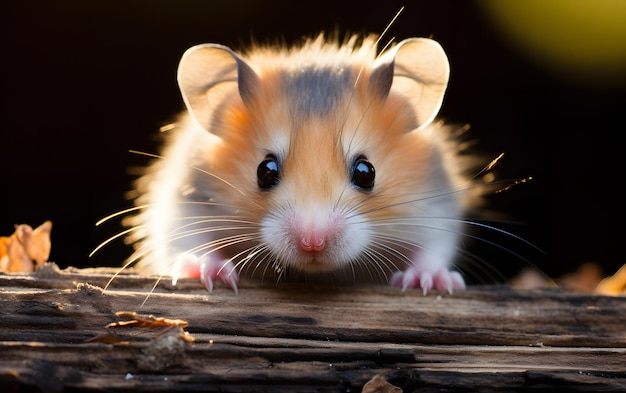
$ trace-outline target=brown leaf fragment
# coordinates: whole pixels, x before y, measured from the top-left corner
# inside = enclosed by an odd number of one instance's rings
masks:
[[[0,237],[0,272],[31,272],[43,266],[49,257],[51,247],[50,234],[52,227],[52,221],[46,221],[38,227],[34,229],[29,225],[25,224],[16,225],[14,233],[7,237]]]
[[[112,334],[108,333],[104,333],[86,340],[85,339],[85,343],[93,343],[116,344],[128,344],[128,341],[124,340],[121,339]]]
[[[362,393],[401,393],[402,389],[391,384],[379,375],[377,375],[374,377],[363,386]]]
[[[128,320],[109,323],[104,327],[113,335],[115,335],[111,329],[121,327],[132,327],[152,329],[160,329],[155,331],[156,337],[163,336],[176,336],[181,340],[188,343],[193,343],[195,340],[189,333],[184,330],[188,325],[187,321],[180,319],[173,319],[161,317],[155,317],[154,315],[140,314],[130,311],[119,311],[115,313],[117,317],[126,318],[132,318]]]
[[[154,328],[161,327],[179,327],[184,328],[188,326],[188,322],[181,319],[170,319],[162,317],[156,317],[152,315],[142,314],[137,314],[136,312],[122,311],[114,313],[119,317],[134,318],[126,321],[115,322],[108,324],[106,328],[134,325],[140,327]]]
[[[605,295],[622,295],[626,294],[626,265],[623,265],[615,274],[602,280],[597,286],[595,290],[597,293]]]

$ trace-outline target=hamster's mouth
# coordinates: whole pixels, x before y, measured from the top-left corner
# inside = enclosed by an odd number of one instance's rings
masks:
[[[291,265],[300,270],[308,272],[326,272],[335,270],[337,267],[336,263],[334,263],[327,258],[323,253],[315,252],[311,252],[303,255],[295,261]]]
[[[305,265],[303,270],[305,270],[311,272],[324,272],[331,271],[336,269],[336,267],[334,264],[326,263],[320,263],[316,261],[312,262]]]

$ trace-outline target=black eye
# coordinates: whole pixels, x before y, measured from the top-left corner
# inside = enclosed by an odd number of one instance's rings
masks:
[[[265,160],[260,163],[257,169],[257,183],[260,188],[265,190],[269,189],[274,186],[279,182],[280,176],[278,160],[274,155],[268,155]]]
[[[352,176],[351,180],[354,185],[359,188],[366,191],[370,191],[374,187],[375,175],[375,170],[373,165],[363,156],[359,156],[355,161],[352,167]]]

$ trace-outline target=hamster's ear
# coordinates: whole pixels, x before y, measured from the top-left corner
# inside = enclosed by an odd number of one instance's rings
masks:
[[[441,46],[435,41],[424,38],[411,38],[402,41],[381,55],[376,61],[370,76],[368,87],[371,93],[376,94],[382,98],[386,98],[390,91],[397,92],[408,99],[415,113],[418,128],[425,127],[434,119],[440,108],[442,103],[449,76],[449,66],[447,57]]]
[[[211,124],[216,120],[213,115],[215,110],[219,108],[223,103],[224,98],[233,93],[235,86],[245,104],[250,102],[259,83],[258,77],[252,68],[238,55],[228,47],[216,44],[201,44],[188,49],[183,55],[179,64],[177,79],[185,103],[188,110],[201,126],[210,131],[212,130]]]

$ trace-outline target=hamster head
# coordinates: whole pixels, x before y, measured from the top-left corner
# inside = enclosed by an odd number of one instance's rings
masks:
[[[415,249],[427,247],[428,237],[420,238],[433,224],[418,225],[421,218],[444,216],[458,219],[463,207],[462,193],[451,191],[458,181],[455,167],[451,168],[436,127],[429,126],[441,105],[448,78],[448,60],[439,44],[427,39],[407,39],[377,56],[375,37],[353,38],[342,44],[325,41],[321,36],[297,48],[283,49],[257,47],[242,56],[221,45],[203,45],[192,48],[182,57],[178,78],[183,97],[192,118],[216,140],[203,152],[200,167],[208,173],[203,181],[210,183],[210,200],[230,210],[245,226],[240,234],[253,243],[239,261],[249,261],[252,254],[271,262],[275,268],[315,272],[352,268],[368,261],[386,270],[397,270]]]

